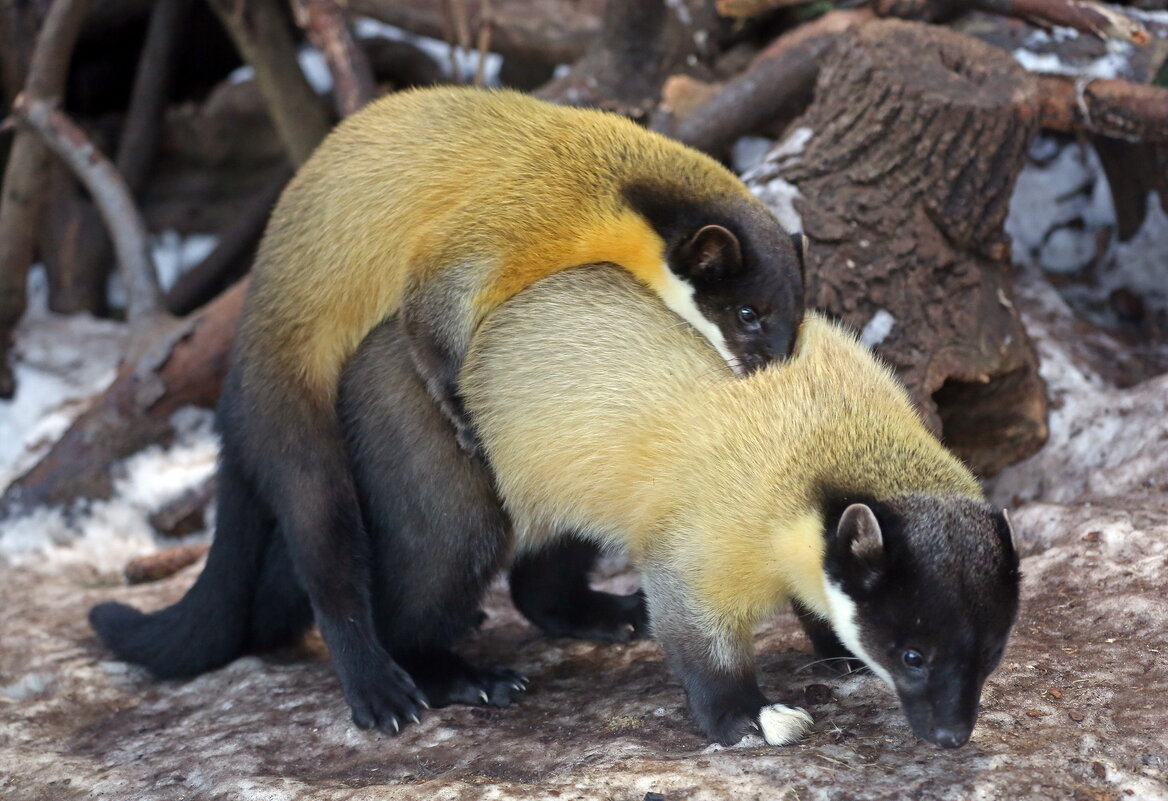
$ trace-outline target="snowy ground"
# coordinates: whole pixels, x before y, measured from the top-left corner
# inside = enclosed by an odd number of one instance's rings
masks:
[[[1126,346],[1093,329],[1088,335],[1035,265],[1023,268],[1016,301],[1039,348],[1052,399],[1050,443],[1037,456],[1004,472],[991,487],[996,501],[1009,506],[1023,542],[1024,600],[1022,615],[1002,667],[987,685],[982,719],[969,747],[943,753],[913,738],[888,691],[875,678],[822,673],[789,613],[758,631],[762,688],[777,700],[806,705],[817,721],[806,742],[787,748],[710,748],[696,732],[655,643],[604,646],[540,638],[515,613],[497,587],[486,605],[491,619],[466,649],[481,661],[505,662],[532,677],[532,691],[515,707],[506,710],[459,708],[437,711],[396,739],[367,734],[349,726],[337,683],[317,642],[276,659],[245,659],[193,681],[155,683],[139,671],[108,659],[84,623],[88,606],[113,597],[153,609],[177,599],[197,574],[197,566],[156,584],[125,588],[119,573],[127,559],[158,547],[145,517],[165,501],[203,480],[213,469],[216,447],[206,412],[185,412],[184,433],[172,448],[143,453],[122,466],[116,498],[69,518],[51,511],[0,525],[0,797],[7,799],[336,799],[641,798],[651,790],[668,798],[865,799],[1167,799],[1168,600],[1163,590],[1168,558],[1168,374],[1120,389],[1097,368],[1100,353],[1121,353]],[[116,323],[51,316],[41,309],[19,331],[18,398],[0,405],[0,487],[25,468],[112,373],[123,334]],[[1060,167],[1045,184],[1075,211],[1060,210],[1033,172],[1024,177],[1011,226],[1019,260],[1033,265],[1081,248],[1059,233],[1060,215],[1106,226],[1107,204],[1094,183],[1070,181],[1084,155],[1056,153]],[[1168,226],[1159,211],[1106,275],[1128,283],[1144,280],[1150,304],[1168,283]]]

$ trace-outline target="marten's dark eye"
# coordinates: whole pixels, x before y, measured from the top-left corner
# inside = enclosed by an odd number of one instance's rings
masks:
[[[756,326],[759,321],[759,315],[755,308],[748,306],[742,306],[737,309],[737,315],[739,320],[743,325],[750,326]]]
[[[924,658],[918,651],[911,649],[904,651],[903,660],[906,666],[915,669],[921,669],[924,665]]]

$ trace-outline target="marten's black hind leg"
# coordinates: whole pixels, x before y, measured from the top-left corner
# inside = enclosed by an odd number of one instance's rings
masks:
[[[436,708],[453,704],[507,706],[526,688],[526,679],[515,671],[505,668],[485,668],[472,665],[449,649],[435,648],[426,651],[397,655],[397,661],[410,673],[418,687],[425,693],[431,705]]]
[[[512,671],[472,666],[448,648],[457,637],[473,629],[481,618],[480,603],[487,584],[500,568],[510,547],[510,527],[485,464],[460,447],[444,414],[438,409],[416,372],[400,328],[392,319],[373,331],[350,362],[342,380],[338,406],[370,544],[374,624],[381,644],[403,665],[434,706],[452,703],[508,703],[524,684]]]
[[[648,617],[643,592],[621,595],[598,591],[590,588],[588,578],[600,551],[594,543],[572,536],[563,536],[537,551],[518,556],[510,572],[511,595],[516,607],[533,623],[550,636],[622,642],[646,636],[648,632]]]

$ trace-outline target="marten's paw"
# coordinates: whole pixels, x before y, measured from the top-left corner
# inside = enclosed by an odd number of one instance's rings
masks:
[[[759,713],[758,727],[767,743],[776,746],[792,744],[802,739],[812,726],[813,720],[809,713],[802,709],[776,703],[762,708]]]
[[[366,667],[353,677],[345,688],[347,698],[350,704],[354,724],[363,729],[375,728],[391,734],[396,734],[410,722],[418,722],[421,712],[429,705],[426,697],[417,687],[408,673],[391,660],[387,659],[376,665]]]
[[[592,640],[604,642],[627,642],[648,636],[649,622],[644,594],[640,591],[627,595],[621,595],[588,589],[571,597],[569,601],[548,609],[525,610],[529,618],[549,636]]]
[[[417,686],[422,689],[431,706],[436,708],[453,704],[503,706],[510,705],[527,686],[526,679],[514,671],[504,668],[482,668],[474,666],[452,652],[445,650],[434,650],[425,653],[402,658],[402,662],[410,672]]]

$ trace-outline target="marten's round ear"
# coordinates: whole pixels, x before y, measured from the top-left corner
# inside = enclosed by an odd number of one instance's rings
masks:
[[[735,272],[741,267],[742,261],[740,244],[736,236],[727,228],[717,225],[707,225],[698,230],[693,236],[679,247],[674,270],[681,276],[696,280],[708,281],[716,280],[726,274]]]
[[[862,565],[874,571],[878,571],[883,562],[884,550],[883,536],[878,520],[870,507],[861,503],[853,503],[845,509],[840,519],[837,529],[837,535],[844,551]]]

